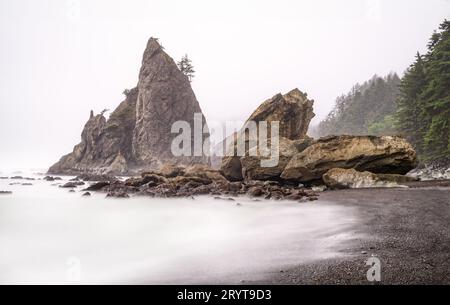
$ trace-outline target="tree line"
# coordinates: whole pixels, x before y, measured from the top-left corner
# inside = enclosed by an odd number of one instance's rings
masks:
[[[331,134],[361,134],[384,135],[398,134],[407,138],[415,147],[422,161],[441,159],[450,159],[450,22],[445,20],[433,34],[428,42],[426,54],[417,54],[414,62],[406,71],[401,80],[394,72],[385,77],[375,76],[370,80],[361,85],[355,85],[350,92],[337,98],[333,109],[326,118],[318,125],[316,133],[319,137]]]

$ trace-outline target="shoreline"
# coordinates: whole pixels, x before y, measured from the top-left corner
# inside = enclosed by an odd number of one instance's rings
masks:
[[[217,210],[209,204],[232,213],[234,219],[242,216],[241,225],[249,222],[252,218],[245,219],[245,215],[259,218],[257,228],[265,227],[261,236],[255,236],[245,243],[247,252],[236,251],[224,246],[222,254],[218,245],[210,248],[218,253],[209,253],[209,263],[205,264],[204,257],[193,255],[187,269],[180,274],[161,271],[161,280],[144,271],[142,276],[132,276],[125,282],[140,283],[158,283],[165,280],[169,283],[212,284],[236,284],[240,285],[263,284],[283,285],[302,284],[374,284],[366,280],[367,269],[366,260],[373,255],[381,260],[381,284],[450,284],[450,180],[436,181],[408,182],[409,188],[388,188],[352,189],[320,192],[317,201],[298,203],[294,201],[256,200],[246,196],[238,197],[233,200],[215,200],[214,196],[198,196],[195,201],[188,200],[198,212],[205,212],[204,204],[208,202],[208,209],[212,212]],[[174,208],[156,198],[149,201],[144,197],[134,196],[127,205],[125,201],[108,200],[99,192],[93,192],[91,199],[69,195],[66,189],[57,188],[53,183],[39,179],[32,183],[39,189],[44,188],[50,192],[50,197],[44,192],[39,192],[39,198],[54,198],[55,208],[64,210],[72,205],[57,204],[58,198],[67,198],[71,202],[94,208],[93,213],[104,213],[106,205],[108,214],[115,213],[120,209],[130,207],[141,209],[140,216],[157,217],[147,209],[157,206],[161,208]],[[24,191],[1,197],[6,201],[17,200],[25,203],[36,196],[34,188],[25,188],[20,185],[13,187]],[[251,225],[237,231],[240,237],[255,233]],[[253,255],[262,262],[250,268],[255,259],[245,262],[249,255]],[[281,234],[272,240],[267,240],[267,234]],[[247,246],[249,241],[256,241],[255,248]],[[224,222],[226,228],[236,222]],[[271,211],[261,215],[270,205]],[[10,207],[16,209],[21,205],[15,204]],[[209,247],[204,241],[198,245]],[[42,209],[31,204],[30,208]],[[293,208],[287,215],[286,208]],[[104,228],[101,222],[96,228]],[[189,227],[198,224],[196,220]],[[264,257],[271,259],[263,262]],[[180,201],[184,198],[172,198]],[[76,228],[78,222],[72,222]],[[267,245],[259,248],[258,244]],[[312,243],[319,247],[312,248]],[[183,269],[177,266],[176,271]],[[82,193],[79,186],[78,194]]]
[[[367,281],[366,274],[370,267],[365,264],[366,260],[372,256],[379,258],[381,262],[381,281],[375,284],[450,284],[450,188],[446,182],[447,187],[439,187],[442,182],[438,183],[427,182],[425,188],[395,189],[355,189],[323,192],[319,198],[320,202],[332,203],[337,206],[354,208],[360,221],[352,230],[358,236],[341,251],[344,255],[338,258],[328,259],[300,265],[281,271],[269,273],[264,280],[251,282],[246,284],[300,285],[305,284],[352,284],[363,285],[376,283]]]

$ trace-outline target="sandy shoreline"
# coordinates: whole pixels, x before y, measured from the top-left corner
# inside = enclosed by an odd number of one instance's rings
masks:
[[[319,201],[332,202],[339,206],[355,208],[362,223],[355,226],[353,230],[359,236],[349,243],[342,252],[347,255],[341,258],[324,260],[309,264],[305,264],[271,273],[266,279],[250,284],[373,284],[366,279],[367,270],[371,267],[365,264],[366,260],[373,255],[381,260],[381,284],[450,284],[450,189],[448,182],[428,182],[421,184],[416,183],[411,189],[369,189],[330,191],[321,194]]]

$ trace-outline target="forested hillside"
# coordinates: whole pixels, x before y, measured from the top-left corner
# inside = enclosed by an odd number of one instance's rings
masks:
[[[356,84],[348,94],[338,97],[332,110],[325,120],[318,125],[316,133],[319,137],[331,134],[370,134],[375,135],[398,134],[403,135],[414,145],[422,161],[450,158],[450,21],[444,21],[432,36],[427,46],[428,50],[425,55],[417,54],[415,61],[407,70],[401,81],[396,74],[391,74],[383,78],[376,76],[362,85]]]
[[[317,132],[319,136],[323,136],[331,134],[342,134],[361,135],[372,134],[379,135],[393,132],[393,115],[396,110],[395,98],[397,98],[399,91],[400,78],[395,74],[391,74],[385,77],[380,77],[375,75],[372,79],[362,84],[357,84],[352,88],[350,92],[337,98],[333,109],[324,121],[319,124]]]
[[[444,21],[440,26],[438,31],[433,34],[428,44],[428,52],[424,55],[417,54],[415,61],[406,72],[401,83],[399,97],[397,101],[398,109],[396,116],[397,129],[414,144],[423,159],[433,159],[450,158],[450,21]]]

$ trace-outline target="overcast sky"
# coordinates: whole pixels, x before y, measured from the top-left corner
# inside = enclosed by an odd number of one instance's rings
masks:
[[[284,93],[297,87],[315,100],[316,123],[328,113],[338,95],[348,91],[354,83],[366,81],[374,74],[384,75],[392,71],[401,74],[412,61],[416,52],[423,51],[430,36],[444,18],[450,19],[450,0],[355,0],[327,1],[323,0],[231,1],[191,0],[165,1],[137,0],[117,1],[95,0],[0,0],[0,81],[2,88],[0,92],[0,169],[18,167],[48,167],[79,142],[82,128],[88,118],[90,109],[98,112],[105,108],[114,109],[123,98],[122,91],[136,85],[143,51],[149,36],[158,37],[169,54],[177,61],[185,52],[191,57],[197,73],[193,83],[195,93],[208,120],[245,120],[261,102],[279,92]]]

